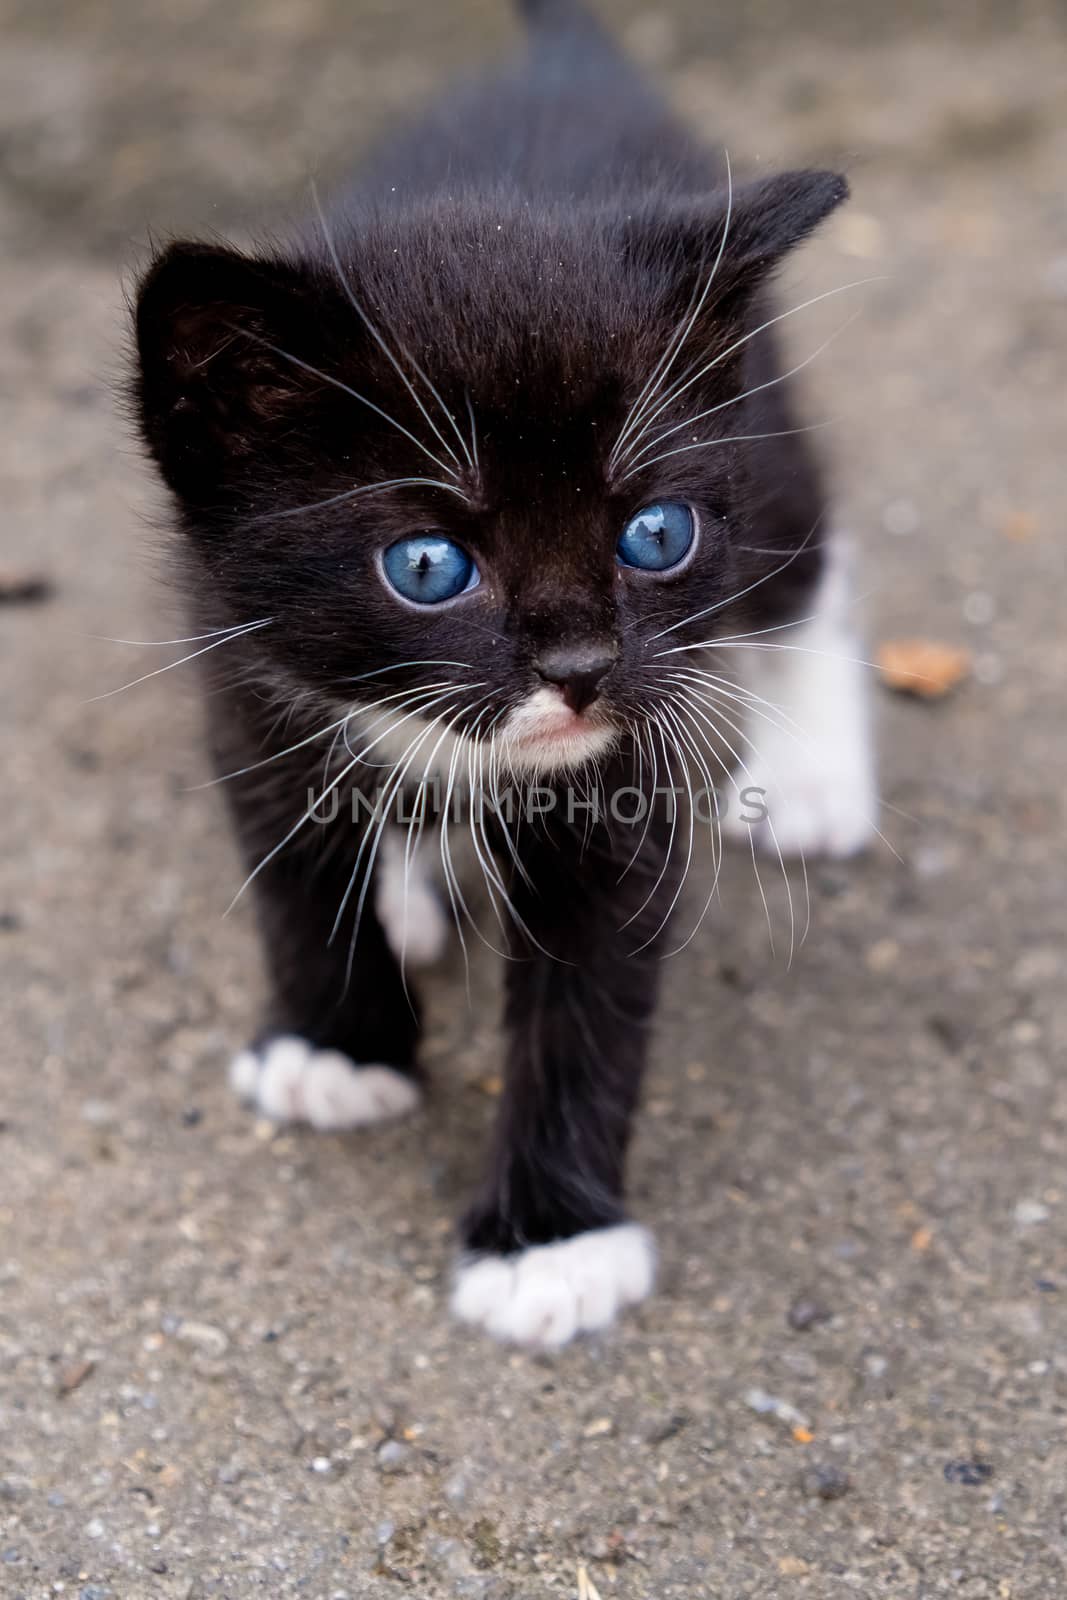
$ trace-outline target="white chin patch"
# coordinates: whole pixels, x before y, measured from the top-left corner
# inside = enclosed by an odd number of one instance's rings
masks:
[[[516,774],[532,776],[545,775],[578,767],[603,754],[616,742],[617,734],[613,729],[590,721],[584,716],[577,716],[568,708],[557,690],[546,686],[536,690],[511,711],[501,729],[501,739],[505,760]]]
[[[462,1321],[479,1326],[494,1337],[533,1348],[558,1348],[577,1335],[606,1329],[624,1307],[641,1301],[650,1293],[654,1280],[655,1254],[651,1236],[645,1228],[633,1223],[589,1231],[548,1245],[535,1246],[511,1257],[487,1256],[467,1261],[458,1271],[451,1303],[453,1314]]]
[[[234,1058],[229,1071],[231,1085],[240,1098],[266,1118],[282,1123],[306,1123],[323,1132],[350,1129],[397,1118],[414,1110],[421,1099],[418,1087],[402,1073],[383,1065],[360,1066],[337,1050],[319,1050],[300,1037],[293,1035],[274,1038],[260,1051],[245,1050]]]

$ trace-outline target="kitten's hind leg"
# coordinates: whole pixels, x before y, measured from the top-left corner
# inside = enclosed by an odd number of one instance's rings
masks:
[[[723,652],[721,660],[745,662],[737,677],[753,701],[744,721],[744,741],[730,740],[745,765],[735,774],[738,789],[763,791],[759,805],[739,804],[736,795],[723,824],[732,837],[776,854],[847,857],[863,849],[875,835],[877,802],[866,670],[852,619],[847,550],[839,541],[830,546],[821,577],[798,622],[745,641],[743,647]],[[752,822],[756,809],[766,813]]]

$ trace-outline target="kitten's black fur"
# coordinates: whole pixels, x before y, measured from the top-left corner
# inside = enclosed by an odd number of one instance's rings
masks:
[[[818,576],[822,487],[780,382],[770,333],[738,342],[769,315],[764,286],[774,266],[846,196],[843,178],[803,171],[738,185],[714,283],[671,378],[737,345],[657,419],[657,429],[760,389],[698,423],[699,438],[738,441],[669,456],[624,479],[607,459],[629,412],[709,275],[721,245],[728,201],[725,162],[696,145],[583,9],[565,0],[528,0],[530,46],[519,64],[462,90],[381,151],[327,219],[348,288],[318,227],[288,246],[246,255],[204,244],[172,244],[144,276],[137,307],[138,397],[144,437],[175,499],[181,566],[196,634],[270,617],[270,623],[207,655],[212,743],[220,773],[257,767],[225,785],[249,871],[293,828],[323,757],[319,744],[281,754],[356,700],[438,681],[440,661],[456,663],[455,683],[479,681],[458,727],[531,693],[546,653],[607,647],[617,661],[598,689],[597,716],[640,719],[660,695],[651,638],[672,625],[681,644],[795,615]],[[489,1176],[463,1227],[468,1249],[504,1253],[623,1219],[623,1164],[656,997],[664,928],[680,872],[666,817],[657,810],[637,869],[619,878],[636,842],[631,828],[568,822],[564,806],[538,825],[521,827],[498,859],[518,915],[508,970],[506,1082]],[[305,826],[254,878],[274,995],[267,1025],[415,1075],[418,1025],[399,967],[367,897],[346,979],[359,885],[345,898],[361,835],[344,804],[333,826]],[[487,580],[475,592],[428,613],[388,592],[377,563],[390,541],[428,528],[441,529],[473,553]],[[640,507],[666,498],[694,505],[703,528],[696,558],[659,578],[618,566],[618,533]],[[343,499],[353,486],[443,474],[376,406],[444,458],[459,436],[408,359],[416,359],[465,436],[475,421],[479,464],[460,473],[463,495],[419,482]],[[601,765],[604,788],[634,782],[633,749],[626,735]],[[441,435],[435,436],[352,299],[393,347]],[[329,937],[342,900],[347,906],[338,938]]]

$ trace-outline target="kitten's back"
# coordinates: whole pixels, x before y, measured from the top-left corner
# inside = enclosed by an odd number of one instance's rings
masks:
[[[386,141],[372,157],[354,195],[377,198],[395,189],[405,196],[499,190],[533,197],[584,200],[668,190],[705,191],[715,179],[715,161],[699,147],[579,0],[519,0],[530,31],[526,49],[518,60],[485,74],[451,92],[410,128]]]

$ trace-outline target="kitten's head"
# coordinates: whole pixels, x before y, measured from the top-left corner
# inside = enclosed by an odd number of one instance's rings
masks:
[[[761,488],[745,436],[760,431],[754,354],[760,286],[782,256],[842,200],[847,187],[837,175],[806,171],[764,180],[710,200],[582,210],[460,198],[339,223],[322,242],[253,257],[206,245],[174,244],[150,268],[138,295],[139,407],[144,436],[176,498],[197,592],[225,625],[271,620],[245,640],[263,676],[331,707],[378,705],[380,713],[494,742],[515,769],[543,773],[594,758],[653,712],[664,648],[704,640],[739,618],[734,599],[778,559],[766,551],[757,560],[746,531]]]

